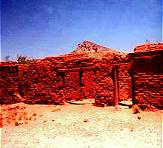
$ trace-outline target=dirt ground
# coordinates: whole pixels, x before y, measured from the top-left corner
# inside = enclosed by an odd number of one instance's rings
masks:
[[[91,104],[80,105],[70,104],[66,104],[62,106],[48,105],[37,105],[17,104],[12,105],[1,105],[1,147],[4,148],[161,148],[162,144],[162,124],[163,126],[162,115],[163,111],[161,110],[154,112],[141,112],[137,114],[133,114],[131,109],[122,106],[117,110],[112,107],[103,107],[105,108],[96,107]]]

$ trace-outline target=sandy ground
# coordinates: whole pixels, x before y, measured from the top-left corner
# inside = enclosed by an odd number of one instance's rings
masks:
[[[112,107],[107,107],[103,108],[92,106],[91,104],[81,105],[67,104],[62,106],[46,105],[20,105],[16,105],[12,108],[8,106],[1,105],[3,125],[1,129],[1,147],[4,148],[161,148],[162,146],[162,111],[150,112],[142,112],[137,114],[133,114],[131,108],[119,106],[121,108],[117,110]],[[13,115],[13,109],[14,111],[14,116],[16,113],[16,119]]]

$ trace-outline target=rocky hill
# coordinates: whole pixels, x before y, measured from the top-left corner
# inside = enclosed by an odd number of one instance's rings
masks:
[[[64,61],[76,59],[88,58],[99,59],[106,58],[112,60],[119,60],[117,61],[125,60],[128,53],[118,51],[118,50],[113,49],[102,46],[97,44],[90,41],[83,41],[82,43],[78,44],[76,48],[71,52],[67,54],[62,55],[55,57],[54,56],[50,57],[46,57],[43,61],[57,59],[58,61],[62,60]]]
[[[107,57],[109,58],[113,58],[114,56],[123,57],[123,58],[126,57],[127,53],[117,51],[117,50],[105,47],[97,44],[90,41],[85,41],[83,42],[79,44],[78,44],[77,48],[73,51],[74,52],[72,53],[79,54],[90,57],[99,58]]]

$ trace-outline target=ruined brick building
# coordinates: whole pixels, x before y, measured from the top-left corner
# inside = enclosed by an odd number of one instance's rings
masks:
[[[163,107],[163,69],[162,65],[163,61],[163,43],[149,43],[139,46],[134,49],[134,53],[124,53],[98,45],[88,41],[85,41],[78,45],[77,49],[72,52],[72,53],[56,57],[48,57],[44,59],[37,60],[28,64],[19,64],[16,62],[1,62],[0,69],[1,78],[0,79],[0,103],[14,103],[22,101],[26,103],[39,103],[62,104],[67,101],[74,100],[80,100],[94,98],[96,106],[100,106],[117,105],[118,102],[124,100],[132,100],[133,104],[146,105],[152,105],[158,107]],[[19,97],[15,94],[19,94],[23,100]]]

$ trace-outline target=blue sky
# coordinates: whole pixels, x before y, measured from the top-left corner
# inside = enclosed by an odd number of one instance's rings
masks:
[[[161,0],[1,0],[1,41],[1,52],[2,60],[5,56],[10,55],[11,59],[15,59],[17,55],[24,55],[29,57],[38,58],[49,56],[54,56],[70,52],[75,48],[77,44],[85,40],[89,40],[102,45],[123,51],[132,52],[134,47],[138,44],[144,43],[146,40],[155,41],[161,41],[162,37],[162,4]]]

